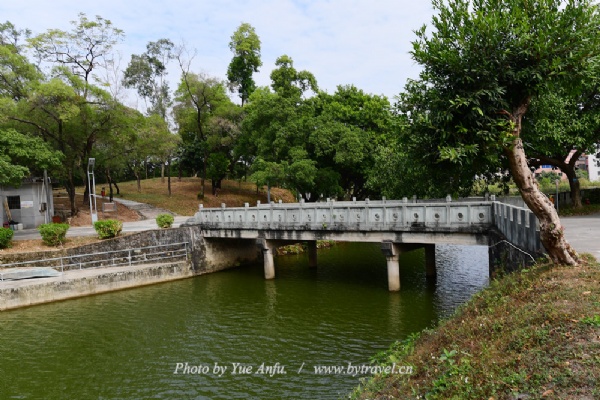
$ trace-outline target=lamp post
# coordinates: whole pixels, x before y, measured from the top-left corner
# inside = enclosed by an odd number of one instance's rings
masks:
[[[97,207],[95,189],[95,179],[94,174],[95,158],[88,158],[88,180],[89,196],[90,212],[92,224],[92,227],[98,219],[97,214]]]
[[[557,179],[555,180],[556,188],[556,201],[555,201],[557,213],[558,213],[559,209],[559,179]]]

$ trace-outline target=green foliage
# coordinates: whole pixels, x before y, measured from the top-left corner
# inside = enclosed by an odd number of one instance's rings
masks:
[[[12,239],[14,234],[13,230],[9,228],[0,227],[0,249],[8,248],[11,247],[12,243]]]
[[[562,179],[560,175],[555,172],[551,171],[544,171],[536,178],[539,185],[543,191],[552,191],[556,186],[556,180],[558,180],[560,184],[567,184]]]
[[[164,214],[159,214],[156,218],[156,222],[159,227],[162,228],[170,228],[172,225],[174,221],[174,217],[170,214],[162,213]]]
[[[585,317],[580,321],[584,324],[596,327],[600,327],[600,315],[595,315],[591,317]]]
[[[225,154],[219,152],[210,154],[207,161],[208,162],[207,175],[211,180],[216,181],[221,181],[227,174],[230,163],[229,159],[227,158]]]
[[[140,55],[132,54],[130,62],[123,75],[123,82],[126,87],[135,88],[140,96],[144,98],[150,102],[149,114],[156,114],[166,121],[170,100],[169,89],[166,79],[168,63],[173,57],[174,44],[168,39],[161,39],[156,42],[149,42],[147,45],[147,51]]]
[[[38,172],[42,169],[54,168],[60,164],[61,154],[50,149],[48,145],[38,138],[28,136],[20,133],[11,128],[6,130],[0,130],[0,185],[20,186],[22,179],[34,172]]]
[[[429,28],[424,26],[416,32],[417,38],[413,43],[413,57],[423,68],[418,81],[409,81],[397,104],[396,140],[390,146],[400,154],[389,167],[409,166],[407,170],[397,169],[400,181],[417,194],[469,193],[474,176],[490,177],[507,168],[505,155],[517,136],[527,144],[533,142],[528,135],[543,137],[547,132],[521,130],[521,121],[531,101],[546,94],[546,88],[576,89],[588,73],[590,63],[600,52],[597,30],[598,22],[597,6],[589,0],[563,2],[559,0],[504,0],[489,2],[462,0],[432,1],[436,13]],[[410,168],[411,163],[420,165],[416,168]]]
[[[47,245],[52,246],[57,246],[65,243],[66,239],[66,234],[70,226],[68,224],[60,223],[50,223],[46,224],[43,224],[38,227],[38,231],[39,231],[42,237],[42,241]]]
[[[122,229],[122,222],[117,220],[107,219],[109,220],[99,220],[94,223],[94,228],[98,235],[100,239],[104,239],[113,238],[118,236]]]
[[[264,162],[276,164],[282,172],[283,179],[277,178],[278,183],[293,190],[297,190],[313,201],[321,195],[328,197],[351,197],[364,198],[372,192],[366,186],[367,177],[375,162],[375,149],[386,140],[391,119],[390,106],[385,97],[368,95],[353,86],[340,86],[334,94],[321,93],[308,99],[304,98],[306,91],[312,88],[311,79],[304,80],[299,72],[295,70],[288,59],[284,58],[280,67],[272,76],[274,93],[265,87],[255,91],[245,109],[246,117],[242,124],[242,132],[236,151],[248,159],[256,158],[253,168],[255,181],[268,181],[262,171],[266,170]],[[271,184],[277,180],[271,178]]]
[[[235,54],[228,67],[227,76],[231,89],[237,91],[241,100],[242,106],[245,104],[249,97],[256,88],[256,86],[252,76],[254,72],[258,72],[258,68],[262,65],[261,58],[261,42],[253,27],[247,23],[242,23],[234,33],[231,38],[229,45],[230,50]]]

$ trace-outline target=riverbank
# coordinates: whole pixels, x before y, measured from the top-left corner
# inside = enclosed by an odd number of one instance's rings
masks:
[[[600,309],[600,263],[586,255],[585,260],[579,267],[557,267],[547,263],[541,263],[530,269],[508,275],[495,280],[456,312],[454,316],[443,322],[436,328],[411,337],[403,342],[397,342],[387,351],[376,356],[375,361],[380,365],[413,366],[412,375],[378,375],[364,382],[351,396],[355,399],[499,399],[594,399],[600,397]]]
[[[37,278],[0,282],[0,311],[57,301],[109,292],[187,278],[196,275],[188,262],[174,262],[166,264],[132,265],[117,267],[89,268],[80,270],[71,270],[62,272],[59,276],[53,277]]]

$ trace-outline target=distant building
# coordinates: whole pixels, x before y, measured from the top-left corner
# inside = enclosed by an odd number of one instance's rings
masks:
[[[35,228],[44,223],[52,222],[51,218],[54,210],[52,188],[50,181],[44,183],[44,178],[26,178],[20,187],[16,188],[8,186],[0,186],[0,222],[1,226],[8,227],[13,221],[15,230],[18,226],[24,229]]]
[[[543,172],[552,172],[560,176],[561,180],[567,180],[567,176],[558,168],[551,165],[542,165],[534,171],[534,175],[537,179]]]
[[[589,181],[600,181],[600,160],[595,155],[581,154],[575,164],[576,169],[582,170],[588,173]],[[536,178],[540,176],[542,172],[553,172],[560,176],[562,180],[567,180],[567,176],[558,168],[551,165],[542,165],[535,170],[534,173]],[[572,150],[569,155],[564,161],[568,163],[576,150]]]
[[[597,158],[596,155],[587,155],[587,165],[586,163],[589,179],[591,181],[596,181],[594,182],[600,181],[600,159]]]

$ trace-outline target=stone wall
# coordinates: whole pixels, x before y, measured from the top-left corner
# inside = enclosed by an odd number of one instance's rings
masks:
[[[516,271],[534,264],[536,259],[543,256],[543,250],[531,252],[520,248],[513,244],[497,229],[492,229],[488,232],[489,244],[488,252],[489,258],[489,269],[490,277],[494,277],[499,273],[507,273]]]
[[[244,240],[234,243],[229,242],[219,243],[214,241],[208,242],[203,238],[200,226],[189,226],[185,227],[145,231],[89,244],[74,248],[15,254],[0,255],[0,263],[5,264],[20,262],[38,261],[28,265],[33,267],[46,266],[56,267],[60,265],[59,261],[48,262],[47,260],[57,258],[88,254],[93,258],[95,254],[109,252],[141,248],[147,248],[147,251],[154,251],[157,246],[179,243],[189,243],[189,257],[194,271],[198,273],[211,272],[256,261],[260,253],[256,243],[250,240]]]

